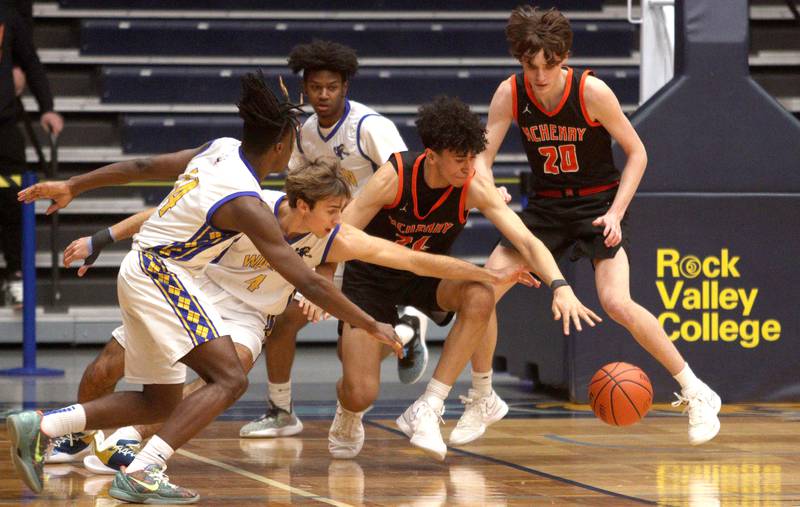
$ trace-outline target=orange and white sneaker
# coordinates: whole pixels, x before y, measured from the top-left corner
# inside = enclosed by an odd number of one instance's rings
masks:
[[[482,436],[490,425],[502,419],[509,411],[508,405],[498,396],[494,390],[487,396],[479,396],[475,389],[470,389],[467,396],[460,396],[461,401],[465,404],[465,409],[456,426],[449,436],[449,444],[454,445],[463,445],[473,441]]]

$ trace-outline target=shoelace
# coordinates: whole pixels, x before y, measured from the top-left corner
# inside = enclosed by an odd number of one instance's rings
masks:
[[[689,413],[689,424],[693,426],[701,423],[702,416],[701,413],[703,409],[701,408],[705,405],[704,401],[699,394],[689,397],[673,392],[677,399],[671,403],[671,407],[678,407],[682,405],[685,406],[682,413]]]
[[[135,457],[136,453],[132,448],[132,447],[126,444],[127,445],[116,445],[115,448],[116,452],[122,455],[126,456]]]
[[[471,426],[479,425],[486,416],[488,411],[488,397],[484,396],[484,397],[477,398],[473,396],[468,396],[460,395],[459,399],[465,406],[464,416],[462,416],[462,420],[466,423]]]
[[[354,416],[348,414],[343,411],[337,413],[337,417],[335,418],[336,426],[332,432],[335,433],[345,435],[352,435],[356,427],[356,423],[361,421],[358,417]]]
[[[75,439],[72,433],[59,437],[53,440],[53,447],[59,447],[64,443],[68,442],[70,447],[74,445]]]
[[[430,418],[431,415],[435,417],[439,425],[444,425],[443,415],[444,411],[440,414],[433,410],[433,408],[425,402],[420,402],[413,412],[413,419],[422,419],[426,417]]]
[[[164,473],[164,469],[155,467],[147,468],[147,473],[148,477],[152,479],[157,484],[173,488],[175,487],[169,482],[169,477]]]

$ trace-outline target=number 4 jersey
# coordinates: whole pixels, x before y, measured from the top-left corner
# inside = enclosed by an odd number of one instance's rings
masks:
[[[249,238],[243,235],[235,241],[222,255],[207,266],[204,277],[200,278],[199,286],[213,303],[230,296],[265,315],[279,315],[283,312],[295,288],[281,276],[259,252]],[[305,264],[312,269],[325,261],[340,226],[336,225],[325,237],[318,237],[311,233],[285,239]],[[285,193],[265,189],[262,193],[263,199],[277,217],[282,203],[288,206]]]
[[[245,196],[261,197],[260,182],[255,170],[245,158],[238,140],[230,138],[221,138],[210,142],[206,149],[192,159],[170,193],[158,206],[155,213],[145,222],[133,239],[133,249],[151,252],[192,273],[196,274],[223,251],[239,233],[216,229],[211,224],[212,216],[220,206],[238,197]]]
[[[553,190],[599,186],[619,180],[620,175],[613,162],[610,135],[600,123],[589,118],[583,98],[583,92],[586,80],[591,73],[588,69],[579,77],[574,73],[572,68],[566,67],[566,82],[562,97],[554,109],[549,111],[536,99],[531,84],[521,72],[508,78],[512,88],[513,116],[520,130],[522,141],[532,173],[531,191]]]

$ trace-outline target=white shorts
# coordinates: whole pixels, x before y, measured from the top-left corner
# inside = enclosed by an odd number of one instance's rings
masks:
[[[223,315],[222,320],[230,333],[231,338],[234,343],[246,347],[250,352],[253,363],[257,359],[261,352],[265,338],[269,335],[275,322],[275,316],[264,316],[235,298],[230,296],[213,304],[219,313]],[[124,326],[119,326],[112,332],[112,336],[125,350],[127,338]],[[181,366],[186,367],[181,363],[176,363],[176,367]]]
[[[143,384],[176,384],[185,382],[186,366],[178,361],[194,348],[212,339],[229,334],[227,327],[216,308],[196,286],[191,276],[182,269],[156,255],[147,252],[130,251],[122,262],[118,277],[117,289],[125,333],[125,377],[128,382]]]

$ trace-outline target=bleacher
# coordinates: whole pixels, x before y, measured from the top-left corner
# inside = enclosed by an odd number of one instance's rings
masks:
[[[240,75],[259,67],[270,80],[281,74],[297,97],[300,82],[284,65],[289,48],[316,37],[336,40],[358,49],[361,67],[349,90],[353,99],[368,104],[394,120],[411,149],[421,147],[412,125],[417,106],[441,93],[459,96],[484,116],[497,83],[517,69],[507,50],[502,28],[515,0],[480,1],[336,0],[272,0],[267,11],[259,0],[178,0],[167,2],[156,0],[61,0],[35,3],[35,39],[56,96],[56,109],[64,114],[67,125],[60,139],[59,166],[63,178],[108,162],[200,145],[213,137],[240,135],[240,122],[235,111]],[[575,38],[570,64],[577,68],[591,68],[614,89],[627,112],[634,110],[639,99],[638,27],[627,22],[625,3],[620,0],[555,0],[538,4],[559,6],[572,21]],[[796,115],[800,114],[800,41],[787,6],[778,0],[753,0],[751,9],[752,71],[758,81]],[[97,191],[81,197],[61,216],[61,230],[55,241],[61,251],[74,238],[89,234],[161,199],[170,184],[143,184]],[[106,251],[84,281],[76,277],[74,270],[61,272],[62,306],[69,308],[76,342],[88,338],[76,323],[88,317],[76,309],[91,307],[114,322],[116,268],[130,242],[120,242]],[[474,215],[453,253],[470,260],[483,261],[499,235],[485,219]],[[518,173],[526,168],[520,141],[513,131],[502,148],[496,168],[497,181],[518,194]],[[50,233],[42,206],[38,206],[38,302],[46,307],[50,299]],[[0,326],[16,326],[11,311],[0,311]],[[3,340],[15,341],[18,331],[2,332]],[[278,188],[282,178],[272,176],[265,185]],[[29,111],[37,108],[31,96],[24,101]],[[108,333],[99,332],[95,340],[104,341]],[[29,148],[29,160],[36,161]]]

